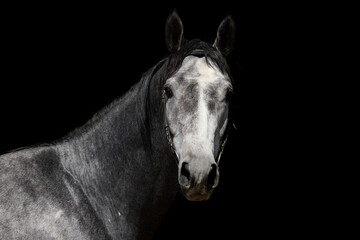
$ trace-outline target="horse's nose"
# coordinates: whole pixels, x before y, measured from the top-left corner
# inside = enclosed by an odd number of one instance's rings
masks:
[[[187,161],[182,161],[179,173],[179,182],[182,188],[187,190],[194,187],[199,187],[203,188],[206,187],[208,191],[214,188],[218,185],[218,167],[216,163],[205,164],[199,165],[201,164],[192,164]]]
[[[207,182],[207,186],[210,190],[210,188],[214,188],[217,187],[218,183],[218,165],[214,163],[211,166],[210,173],[209,171]]]
[[[183,161],[181,165],[179,177],[179,182],[181,186],[188,189],[189,188],[190,188],[191,181],[189,167],[188,162]]]

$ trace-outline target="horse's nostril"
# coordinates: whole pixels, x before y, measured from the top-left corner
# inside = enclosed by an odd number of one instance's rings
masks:
[[[217,166],[216,164],[212,164],[211,167],[211,169],[209,173],[208,178],[207,185],[208,189],[215,188],[217,184],[216,180],[217,176]]]
[[[180,176],[180,183],[184,185],[185,186],[189,187],[190,183],[190,175],[189,166],[187,162],[183,162],[181,167]]]

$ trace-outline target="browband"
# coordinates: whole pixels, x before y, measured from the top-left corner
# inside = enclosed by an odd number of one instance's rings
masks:
[[[194,49],[196,50],[191,51],[189,55],[192,55],[198,57],[204,57],[206,55],[204,50],[200,49]]]

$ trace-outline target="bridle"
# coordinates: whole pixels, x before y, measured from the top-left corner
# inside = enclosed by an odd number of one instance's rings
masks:
[[[179,156],[174,146],[172,139],[168,122],[166,116],[166,101],[167,99],[165,90],[163,90],[162,97],[163,105],[165,132],[168,144],[169,145],[172,152],[175,156],[175,160],[177,165],[179,164]],[[230,122],[228,121],[225,132],[222,138],[222,141],[220,150],[216,159],[216,163],[219,164],[222,155],[227,142]],[[192,51],[189,55],[193,55],[199,57],[205,56],[205,55],[204,51],[200,49],[197,49]]]

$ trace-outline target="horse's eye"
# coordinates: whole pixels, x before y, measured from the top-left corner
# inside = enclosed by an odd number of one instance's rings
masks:
[[[171,89],[169,88],[171,87],[165,87],[164,89],[165,95],[166,93],[167,98],[171,98],[173,95],[173,93]]]

